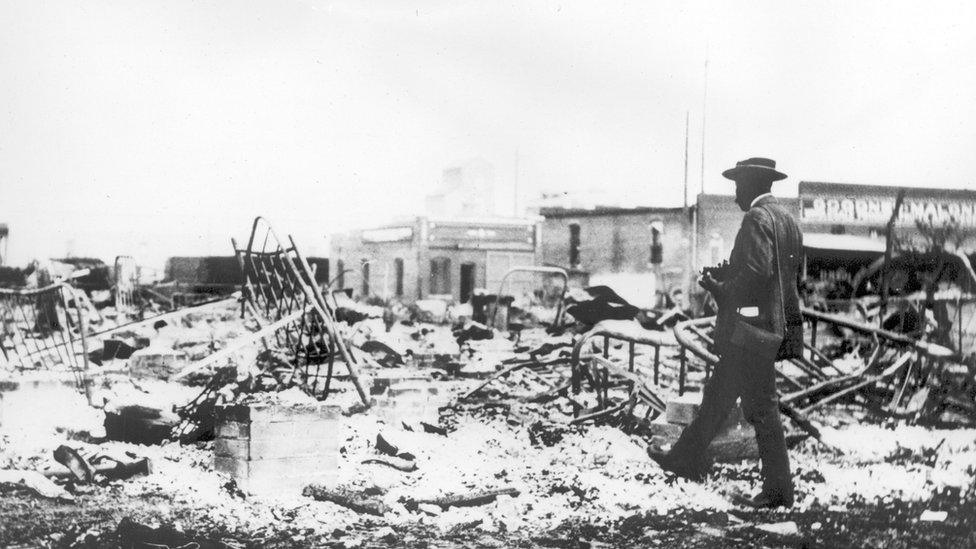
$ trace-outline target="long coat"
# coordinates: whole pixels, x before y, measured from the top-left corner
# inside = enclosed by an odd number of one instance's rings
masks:
[[[797,282],[802,259],[802,234],[793,216],[771,196],[762,198],[745,213],[730,256],[728,273],[719,284],[716,296],[719,308],[714,335],[717,351],[721,352],[727,344],[739,309],[745,307],[758,307],[758,317],[747,320],[752,324],[785,336],[777,358],[799,357],[802,351],[802,316],[800,312]],[[778,284],[775,276],[777,269],[781,277]]]

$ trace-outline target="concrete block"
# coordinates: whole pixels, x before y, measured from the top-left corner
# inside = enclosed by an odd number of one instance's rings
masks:
[[[402,397],[426,399],[439,395],[439,389],[434,382],[402,382],[391,385],[387,391],[387,396],[393,398],[398,398]]]
[[[436,425],[439,420],[439,408],[447,403],[441,399],[426,399],[422,400],[391,397],[379,397],[371,399],[370,412],[392,425],[398,425],[402,422],[410,424],[418,422],[424,422]]]
[[[223,456],[215,456],[214,470],[228,475],[235,480],[240,488],[258,494],[300,493],[303,487],[312,483],[328,484],[336,479],[337,456],[330,458],[310,457],[255,460],[244,460]]]
[[[216,409],[215,440],[214,445],[215,469],[232,476],[241,488],[256,493],[264,492],[299,491],[310,482],[326,483],[334,479],[339,455],[338,425],[341,415],[341,407],[329,404],[315,403],[311,404],[287,405],[264,404],[221,406]]]
[[[239,404],[228,406],[216,406],[215,413],[217,422],[232,421],[255,424],[284,423],[299,421],[312,421],[317,419],[328,420],[335,420],[341,416],[342,412],[341,406],[323,403],[308,404],[281,405],[275,404]]]
[[[259,460],[298,457],[316,457],[325,458],[337,455],[339,446],[337,439],[334,432],[332,437],[324,438],[313,438],[305,436],[291,436],[274,439],[256,440],[249,438],[216,438],[214,442],[214,451],[217,456],[233,457],[244,460]]]
[[[218,422],[215,426],[215,438],[245,438],[250,436],[250,422],[242,422],[227,420]]]
[[[185,356],[182,352],[171,349],[147,347],[133,352],[127,363],[130,375],[137,378],[146,378],[165,379],[180,371],[186,361]]]

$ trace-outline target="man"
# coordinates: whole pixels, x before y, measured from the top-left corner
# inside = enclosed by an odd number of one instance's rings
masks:
[[[757,359],[755,351],[732,336],[736,323],[741,321],[783,337],[775,358],[799,357],[802,349],[802,324],[797,286],[797,274],[801,260],[802,235],[793,217],[770,193],[772,183],[788,177],[775,169],[775,161],[763,158],[751,158],[722,173],[735,182],[735,202],[745,214],[734,245],[726,272],[718,277],[704,275],[698,283],[713,295],[719,307],[713,338],[715,352],[721,357],[703,391],[702,404],[698,415],[667,454],[651,447],[648,454],[664,469],[682,477],[701,480],[709,468],[706,450],[723,425],[736,400],[740,397],[745,417],[755,428],[762,468],[763,485],[760,494],[740,502],[759,508],[788,507],[793,505],[793,488],[775,384],[774,358]]]

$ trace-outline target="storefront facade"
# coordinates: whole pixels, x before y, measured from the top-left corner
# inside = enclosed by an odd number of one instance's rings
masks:
[[[904,192],[904,198],[893,226],[894,248],[924,250],[932,245],[931,235],[941,232],[948,236],[948,251],[960,250],[969,256],[976,252],[976,191],[956,189],[939,189],[815,182],[799,183],[799,213],[806,251],[807,276],[816,280],[839,280],[848,278],[883,255],[886,245],[886,230],[900,192]]]
[[[468,219],[433,219],[418,217],[408,222],[355,232],[333,240],[332,254],[337,269],[347,271],[336,286],[352,289],[355,296],[376,296],[409,302],[433,298],[466,303],[477,289],[496,292],[504,274],[513,266],[533,266],[538,264],[538,224],[532,220],[508,218]]]

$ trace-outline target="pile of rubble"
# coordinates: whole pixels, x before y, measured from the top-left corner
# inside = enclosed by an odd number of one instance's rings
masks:
[[[362,305],[320,287],[291,238],[283,242],[259,219],[247,247],[235,247],[245,275],[242,292],[232,298],[106,329],[63,323],[78,339],[84,332],[87,369],[78,362],[49,363],[43,371],[6,371],[0,387],[0,512],[11,519],[0,525],[0,542],[74,546],[155,544],[165,546],[359,546],[376,542],[412,544],[434,539],[463,544],[575,546],[593,540],[640,545],[774,545],[860,543],[866,538],[846,530],[853,522],[872,529],[881,512],[898,513],[923,540],[972,541],[976,444],[968,407],[953,417],[931,403],[956,399],[971,406],[969,390],[935,391],[948,372],[973,380],[962,356],[935,343],[854,325],[844,339],[821,337],[801,362],[781,365],[783,410],[793,421],[791,457],[797,481],[797,505],[791,510],[757,515],[731,504],[733,494],[750,491],[758,475],[751,428],[735,415],[710,450],[721,463],[703,484],[666,476],[646,454],[648,442],[671,441],[696,412],[700,388],[712,365],[707,318],[688,321],[679,310],[641,312],[602,287],[575,293],[552,314],[523,315],[516,330],[500,331],[468,309]],[[811,312],[821,324],[838,320]]]

